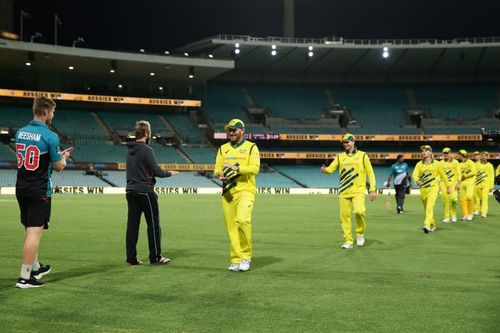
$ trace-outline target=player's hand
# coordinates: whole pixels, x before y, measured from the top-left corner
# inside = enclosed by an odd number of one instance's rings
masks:
[[[452,193],[452,188],[453,187],[449,186],[447,188],[447,193],[450,194]]]
[[[327,173],[326,172],[327,167],[323,164],[321,167],[320,171],[323,173]]]
[[[372,201],[376,199],[376,192],[369,192],[369,197],[370,201]]]
[[[169,171],[171,176],[177,175],[181,172],[178,171]]]
[[[61,156],[64,156],[65,158],[69,157],[72,152],[75,149],[72,147],[70,147],[60,152]]]
[[[457,183],[455,187],[455,190],[459,191],[460,189],[460,183]]]
[[[233,165],[229,163],[224,163],[223,166],[225,168],[229,168],[233,170],[234,171],[239,171],[239,167],[235,165]]]
[[[422,183],[420,180],[415,183],[420,187]]]
[[[223,181],[227,179],[226,178],[223,174],[224,173],[217,173],[216,176],[218,179]]]

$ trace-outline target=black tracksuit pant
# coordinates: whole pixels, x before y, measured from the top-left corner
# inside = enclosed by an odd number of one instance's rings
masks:
[[[395,196],[396,198],[397,206],[399,206],[403,211],[403,207],[406,193],[405,192],[405,186],[403,185],[394,185],[395,190],[396,192]]]
[[[137,260],[137,255],[136,246],[138,241],[140,220],[143,212],[147,223],[147,228],[149,247],[149,258],[151,263],[157,262],[161,257],[161,230],[159,222],[159,212],[157,195],[154,193],[140,193],[129,191],[126,195],[128,206],[128,216],[126,236],[126,244],[127,260]]]

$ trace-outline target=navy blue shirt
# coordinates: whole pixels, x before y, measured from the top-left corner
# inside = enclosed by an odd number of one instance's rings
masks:
[[[52,175],[52,163],[56,162],[62,159],[60,153],[59,140],[57,134],[51,131],[45,123],[32,120],[28,125],[20,129],[16,134],[16,151],[18,171],[16,185],[16,195],[25,196],[45,196],[50,197],[52,192],[51,173]]]

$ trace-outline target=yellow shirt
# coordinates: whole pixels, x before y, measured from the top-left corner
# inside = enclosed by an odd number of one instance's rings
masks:
[[[476,168],[475,164],[472,160],[468,159],[466,159],[466,160],[459,163],[460,167],[461,175],[461,181],[472,179],[475,181],[476,172]]]
[[[228,179],[223,182],[223,195],[227,194],[231,195],[241,191],[249,191],[255,194],[256,192],[256,186],[255,175],[259,172],[260,166],[260,158],[259,151],[255,143],[244,140],[239,144],[234,146],[229,142],[220,147],[217,154],[214,172],[215,175],[223,173]],[[238,165],[239,169],[237,172],[227,168],[222,167],[225,162],[234,165]]]
[[[447,177],[450,184],[450,186],[455,186],[458,181],[460,180],[459,176],[461,175],[460,166],[458,161],[454,159],[453,158],[450,162],[444,160],[440,160],[441,166]]]
[[[413,172],[413,178],[415,183],[422,182],[419,186],[421,188],[430,188],[439,186],[438,177],[439,177],[441,181],[446,187],[450,186],[450,183],[442,167],[441,162],[432,159],[432,162],[427,164],[422,161],[420,161],[417,163]]]
[[[365,152],[356,150],[351,155],[344,152],[338,155],[335,159],[326,169],[326,173],[329,174],[333,173],[337,169],[339,169],[340,180],[339,195],[341,197],[352,197],[357,195],[366,193],[366,175],[369,179],[369,192],[374,192],[376,188],[376,181],[372,166],[369,158]]]
[[[497,167],[496,171],[496,175],[500,175],[500,163]]]
[[[476,186],[479,188],[483,188],[487,187],[489,189],[493,189],[494,187],[494,169],[492,164],[488,162],[484,163],[479,162],[476,166],[477,171],[476,182]]]

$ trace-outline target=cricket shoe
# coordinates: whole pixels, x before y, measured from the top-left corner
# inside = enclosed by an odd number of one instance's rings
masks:
[[[40,267],[38,270],[34,271],[32,269],[31,273],[31,277],[33,277],[38,280],[40,279],[51,272],[51,266],[49,265],[44,265],[41,263],[40,262]]]
[[[450,223],[450,219],[446,218],[441,221],[444,223]]]
[[[471,214],[467,216],[466,219],[468,221],[472,221],[474,217],[474,214]]]
[[[423,228],[424,233],[426,234],[432,231],[430,230],[432,229],[430,229],[425,226]]]
[[[480,215],[480,211],[476,211],[472,214],[475,216],[479,216]]]
[[[239,265],[239,271],[245,272],[249,270],[250,268],[251,260],[247,259],[243,260],[242,260]]]
[[[22,289],[35,288],[43,287],[44,285],[44,283],[38,280],[33,277],[30,277],[30,279],[27,279],[19,278],[15,286],[18,288]]]
[[[351,249],[353,248],[353,244],[351,243],[346,243],[342,244],[341,248],[344,249]]]
[[[127,266],[141,265],[144,263],[140,260],[136,259],[128,259],[127,258],[126,263]]]
[[[455,214],[453,217],[452,215],[451,222],[455,223],[456,221],[457,223],[457,218]]]
[[[232,264],[228,267],[228,271],[234,272],[239,271],[240,267],[240,264],[238,263],[230,263]]]
[[[434,227],[436,226],[432,227],[428,230],[431,232],[435,232],[436,231],[436,227]]]
[[[365,242],[365,240],[364,235],[361,235],[357,237],[357,246],[360,247],[364,246]]]
[[[481,215],[482,218],[487,218],[487,216],[485,215]]]

